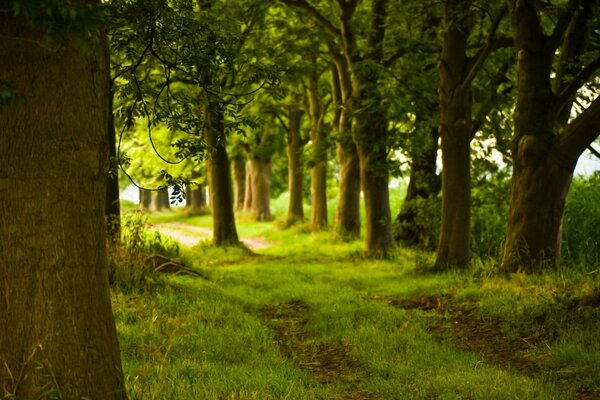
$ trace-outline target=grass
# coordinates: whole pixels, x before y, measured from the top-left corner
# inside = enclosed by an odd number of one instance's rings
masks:
[[[207,278],[169,276],[144,291],[131,294],[114,293],[114,308],[130,399],[577,399],[600,399],[600,344],[597,339],[600,331],[600,285],[596,275],[565,271],[533,276],[515,275],[508,277],[492,274],[486,269],[435,274],[426,269],[432,254],[399,249],[391,259],[378,260],[363,257],[361,242],[337,243],[330,233],[305,233],[301,228],[279,231],[270,223],[239,223],[240,236],[261,236],[278,244],[254,255],[239,249],[219,249],[206,244],[183,249],[182,260]],[[154,223],[181,220],[180,214],[172,212],[150,217]],[[210,227],[210,217],[200,216],[183,221],[197,226]]]

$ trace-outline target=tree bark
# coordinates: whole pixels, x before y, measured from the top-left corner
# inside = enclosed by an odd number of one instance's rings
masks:
[[[234,207],[235,211],[242,211],[244,208],[245,191],[246,179],[246,173],[245,158],[241,152],[232,157],[233,174],[234,192]]]
[[[447,27],[444,33],[441,58],[439,66],[440,76],[439,98],[440,102],[440,129],[442,156],[442,211],[439,241],[435,266],[439,270],[454,267],[464,268],[468,266],[471,258],[470,241],[470,146],[472,130],[471,106],[472,102],[470,83],[465,81],[469,73],[467,50],[467,42],[470,34],[469,15],[470,2],[458,0],[448,0],[445,4],[445,23]]]
[[[395,239],[412,246],[418,246],[426,248],[434,247],[435,243],[431,239],[431,225],[438,222],[423,221],[421,213],[422,202],[434,198],[439,192],[441,184],[440,179],[436,172],[436,165],[438,146],[439,131],[437,127],[424,131],[417,131],[418,143],[411,151],[411,167],[407,192],[400,211],[396,218],[396,234]]]
[[[147,190],[141,189],[139,189],[139,204],[138,208],[141,210],[145,211],[149,211],[151,210],[152,198],[152,192]]]
[[[380,105],[380,97],[377,86],[377,77],[363,71],[355,71],[356,76],[354,87],[357,92],[357,105],[361,111],[357,116],[354,131],[354,136],[357,146],[360,162],[360,176],[365,203],[366,245],[366,250],[371,253],[378,254],[386,253],[393,245],[391,214],[389,199],[389,183],[387,157],[387,119]]]
[[[309,78],[308,90],[309,96],[309,108],[308,112],[311,122],[311,126],[310,137],[312,145],[311,174],[311,217],[310,222],[311,230],[316,231],[327,229],[328,222],[327,207],[327,158],[329,146],[328,139],[328,132],[324,123],[325,113],[325,108],[322,102],[319,87],[319,74],[315,70]],[[338,83],[337,92],[334,96],[339,97],[339,81]]]
[[[288,225],[292,225],[296,222],[304,220],[303,201],[303,183],[304,175],[303,152],[306,141],[302,138],[300,129],[303,111],[296,107],[289,107],[288,113],[287,140],[288,170],[288,180],[289,198],[288,211],[286,220]]]
[[[107,222],[108,236],[111,241],[119,241],[121,235],[120,212],[120,201],[119,180],[118,171],[112,171],[108,178],[105,211]],[[117,153],[115,124],[113,111],[114,93],[112,86],[112,81],[110,77],[110,69],[108,75],[110,91],[109,94],[109,110],[108,127],[107,131],[108,137],[109,154],[111,161],[116,161]]]
[[[205,103],[203,116],[205,120],[204,138],[207,146],[208,178],[213,220],[213,241],[216,246],[239,245],[239,240],[236,227],[233,205],[233,196],[229,158],[227,153],[223,111],[214,99],[208,95],[207,104]]]
[[[0,107],[0,227],[0,361],[0,391],[11,398],[30,399],[54,396],[66,399],[126,399],[118,343],[112,314],[106,262],[105,208],[109,154],[107,129],[109,116],[108,60],[98,48],[84,52],[68,40],[45,47],[42,32],[30,30],[28,22],[5,11],[0,14],[0,80],[11,83],[24,97],[23,101]]]
[[[592,3],[583,1],[583,8],[566,9],[563,15],[570,16],[570,22],[561,34],[561,27],[558,23],[551,38],[544,33],[534,1],[508,1],[517,59],[518,93],[515,111],[515,130],[512,143],[513,169],[508,225],[502,263],[504,271],[532,271],[539,267],[552,266],[560,259],[561,225],[565,200],[577,160],[587,146],[597,138],[600,131],[600,100],[596,99],[577,117],[568,124],[564,109],[570,110],[578,86],[571,86],[585,83],[572,79],[564,79],[560,64],[552,85],[554,59],[558,53],[562,58],[558,63],[580,71],[587,68],[577,56],[582,50],[573,51],[572,46],[580,46],[579,40],[570,40],[573,29],[585,29],[592,13],[585,9]],[[557,53],[558,45],[562,46]]]
[[[345,9],[342,10],[342,31],[344,35],[344,52],[350,63],[352,75],[355,122],[353,133],[359,156],[361,180],[365,204],[366,232],[365,244],[367,252],[375,254],[385,254],[393,245],[391,214],[389,199],[389,178],[387,156],[387,120],[384,109],[381,104],[381,94],[379,88],[379,69],[372,66],[368,62],[381,63],[383,55],[383,45],[387,16],[386,10],[387,0],[373,0],[371,26],[367,40],[365,55],[359,57],[357,45],[350,23],[345,21],[343,17]]]
[[[336,151],[339,167],[339,190],[338,205],[336,211],[336,224],[335,231],[343,240],[351,240],[359,237],[361,224],[360,213],[360,195],[361,191],[360,176],[360,165],[357,148],[352,137],[352,118],[349,111],[351,105],[352,85],[348,64],[343,56],[334,57],[335,68],[332,72],[332,80],[333,92],[337,91],[336,84],[339,89],[339,102],[334,101],[334,106],[339,110],[334,127],[337,131],[337,146]]]
[[[161,211],[166,209],[170,209],[170,202],[169,197],[168,190],[167,188],[155,191],[152,199],[151,210],[156,211]]]
[[[248,155],[245,166],[245,176],[246,176],[245,180],[244,201],[244,212],[251,212],[252,210],[253,197],[252,186],[252,164]]]
[[[271,219],[270,204],[270,190],[271,168],[271,164],[270,160],[265,160],[260,157],[255,156],[250,158],[252,175],[252,205],[251,210],[257,221],[267,221]]]

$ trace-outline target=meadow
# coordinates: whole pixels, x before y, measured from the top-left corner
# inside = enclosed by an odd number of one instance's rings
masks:
[[[208,239],[186,247],[156,232],[143,230],[137,222],[124,227],[140,241],[140,256],[118,261],[120,272],[113,272],[113,306],[122,354],[127,391],[131,399],[341,399],[600,399],[600,284],[597,270],[561,268],[537,275],[499,274],[491,263],[478,262],[468,271],[430,272],[433,253],[400,248],[384,259],[364,257],[362,242],[338,242],[331,232],[311,233],[301,226],[283,230],[274,222],[256,223],[239,217],[238,230],[242,238],[260,237],[269,246],[255,250],[212,247]],[[187,217],[183,212],[173,211],[150,216],[152,225],[172,222],[210,229],[210,216]],[[157,273],[147,266],[149,254],[160,252],[188,268],[177,274]],[[177,228],[191,235],[194,228]],[[142,272],[131,273],[138,266]]]

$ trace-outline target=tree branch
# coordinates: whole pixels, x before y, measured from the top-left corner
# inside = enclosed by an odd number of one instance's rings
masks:
[[[328,33],[332,36],[336,38],[341,36],[341,31],[330,21],[324,16],[314,7],[305,0],[278,0],[281,2],[290,6],[300,8],[304,10]]]
[[[594,60],[589,64],[582,69],[579,73],[563,90],[558,97],[559,111],[574,97],[576,93],[587,81],[591,79],[594,74],[600,69],[600,57]]]
[[[546,49],[549,53],[554,54],[560,44],[561,44],[564,34],[577,10],[581,0],[569,0],[568,4],[560,15],[552,33],[548,40],[546,44]]]
[[[461,86],[462,89],[468,88],[471,84],[487,58],[494,48],[495,42],[494,38],[500,23],[506,14],[507,8],[505,4],[500,7],[493,19],[489,30],[486,45],[477,53],[475,60]]]
[[[589,107],[585,110],[569,124],[565,133],[558,136],[558,142],[556,146],[562,155],[567,157],[568,160],[575,163],[578,158],[585,150],[589,146],[598,138],[600,131],[600,96],[593,101]]]

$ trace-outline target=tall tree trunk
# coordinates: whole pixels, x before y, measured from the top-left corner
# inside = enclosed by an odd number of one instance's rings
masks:
[[[393,245],[391,214],[389,199],[389,177],[387,155],[387,121],[384,109],[381,104],[381,94],[379,88],[379,69],[375,68],[365,61],[380,63],[383,57],[383,45],[387,16],[386,10],[387,0],[373,0],[371,26],[367,40],[366,53],[367,59],[360,56],[350,22],[344,22],[343,27],[345,34],[345,54],[351,65],[353,84],[354,111],[356,114],[353,135],[358,150],[362,188],[365,202],[366,226],[366,250],[371,253],[385,254]]]
[[[54,44],[51,50],[39,44],[45,42],[40,31],[31,31],[28,21],[13,16],[9,9],[0,14],[0,80],[7,82],[25,97],[21,102],[0,106],[0,227],[0,361],[0,387],[4,396],[22,399],[49,398],[81,399],[126,399],[118,343],[112,314],[106,261],[105,208],[109,154],[107,129],[109,116],[108,60],[98,49],[83,51],[68,40]]]
[[[304,220],[303,201],[303,189],[304,167],[302,156],[305,143],[300,130],[301,126],[302,110],[295,107],[290,107],[288,113],[289,120],[287,128],[288,181],[289,191],[289,200],[287,218],[287,224],[291,225],[298,221]]]
[[[242,153],[240,152],[232,157],[233,172],[234,194],[234,207],[235,211],[242,211],[244,208],[245,191],[246,177],[246,172],[245,159]]]
[[[324,124],[325,112],[325,108],[322,102],[319,87],[319,74],[315,71],[309,78],[309,114],[311,121],[311,126],[310,137],[312,145],[311,190],[311,200],[312,200],[310,225],[313,231],[319,231],[327,228],[328,221],[327,208],[327,155],[329,147],[328,138],[328,132]],[[336,82],[337,86],[335,95],[337,104],[339,101],[339,82]]]
[[[213,220],[213,240],[215,245],[220,246],[240,244],[236,228],[233,204],[233,196],[229,158],[227,153],[224,126],[224,118],[223,111],[209,95],[208,102],[204,108],[204,115],[206,127],[204,131],[204,136],[208,149],[208,178]]]
[[[111,167],[116,169],[109,174],[105,207],[109,239],[116,241],[120,240],[121,233],[120,214],[120,204],[119,177],[114,163]],[[107,131],[108,135],[109,155],[112,163],[116,161],[117,154],[115,125],[113,109],[114,95],[114,90],[112,86],[112,81],[110,77],[110,69],[108,75],[110,91],[109,98],[109,110],[108,127]]]
[[[439,65],[440,79],[439,97],[440,101],[440,129],[442,156],[442,210],[440,234],[435,265],[437,269],[445,269],[451,267],[468,267],[471,258],[470,241],[470,146],[472,130],[471,99],[470,83],[464,84],[469,71],[468,64],[469,60],[466,53],[467,43],[470,33],[468,18],[470,2],[458,0],[448,0],[445,5],[445,23],[447,27],[444,33],[441,60]]]
[[[251,157],[250,159],[252,167],[252,205],[251,209],[255,216],[256,220],[261,221],[267,221],[271,219],[270,204],[270,190],[271,168],[271,164],[270,160],[265,160],[260,157]]]
[[[424,203],[438,195],[440,188],[440,179],[436,172],[436,166],[439,132],[437,127],[428,130],[417,131],[419,145],[413,146],[411,153],[411,164],[409,180],[406,195],[399,213],[396,218],[396,240],[414,246],[419,246],[427,248],[436,246],[431,237],[431,227],[434,221],[423,221],[422,208]]]
[[[336,233],[345,240],[351,240],[359,237],[361,224],[360,215],[360,195],[361,191],[360,180],[360,163],[357,149],[352,136],[352,118],[349,114],[349,108],[351,103],[352,85],[348,64],[344,57],[338,56],[333,59],[336,67],[332,72],[332,86],[338,85],[341,103],[336,105],[339,110],[338,123],[336,127],[338,137],[336,150],[339,167],[339,192],[338,205],[336,211]]]
[[[550,38],[544,34],[535,2],[527,1],[508,1],[517,56],[518,93],[515,111],[515,130],[512,143],[513,169],[508,226],[503,255],[502,266],[505,271],[532,270],[541,265],[553,265],[560,259],[561,225],[566,197],[577,160],[587,146],[597,138],[600,130],[600,99],[596,99],[577,117],[571,122],[566,122],[576,91],[586,81],[566,76],[564,69],[571,69],[575,76],[583,69],[579,56],[582,37],[587,37],[587,23],[592,14],[590,1],[582,1],[582,8],[576,7],[565,12],[572,17],[561,36]],[[559,68],[553,69],[555,54],[560,54]],[[555,74],[553,86],[551,76]]]
[[[391,211],[389,201],[389,180],[387,158],[387,120],[381,107],[380,97],[377,86],[378,78],[369,74],[363,75],[364,71],[355,71],[356,76],[354,88],[357,92],[357,106],[361,111],[357,116],[354,131],[354,137],[357,145],[360,162],[360,174],[365,203],[366,245],[367,251],[371,253],[386,253],[393,245],[391,217]]]

